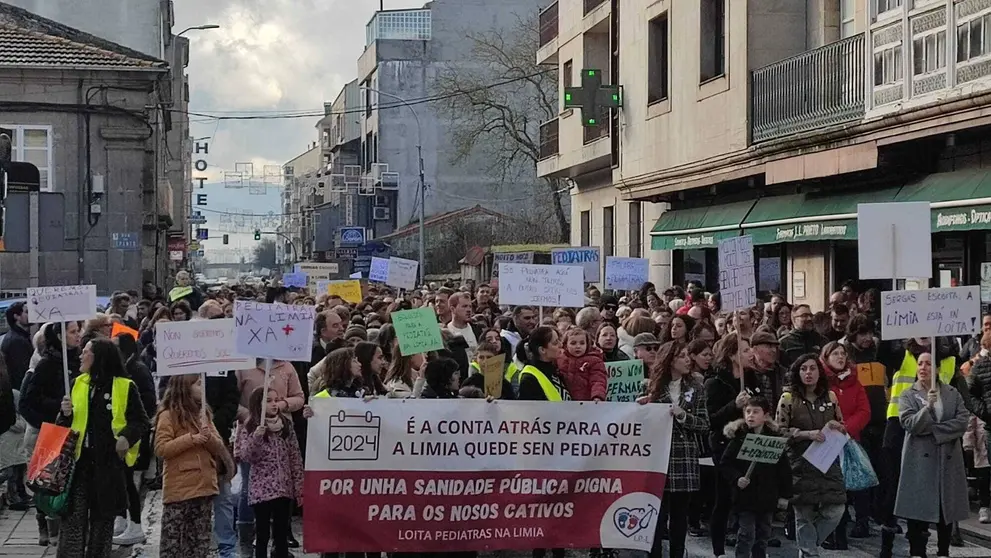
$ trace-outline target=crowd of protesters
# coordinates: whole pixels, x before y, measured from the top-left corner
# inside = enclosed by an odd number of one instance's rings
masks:
[[[986,427],[991,421],[991,315],[984,318],[982,334],[970,339],[879,341],[879,292],[848,285],[831,296],[827,313],[771,293],[752,308],[723,312],[718,293],[707,293],[697,284],[658,290],[648,282],[638,291],[605,294],[590,286],[584,308],[507,307],[499,304],[497,289],[487,284],[430,284],[403,294],[372,285],[359,303],[297,289],[234,286],[202,290],[182,271],[168,294],[147,283],[141,293],[114,293],[107,309],[84,323],[44,324],[32,335],[24,304],[13,304],[6,313],[9,330],[0,343],[0,474],[6,482],[5,504],[15,510],[32,506],[25,485],[26,465],[42,422],[70,425],[84,433],[66,515],[57,518],[38,513],[39,545],[58,544],[58,557],[107,556],[112,545],[142,544],[147,534],[140,523],[144,490],[163,489],[162,556],[209,556],[212,538],[221,557],[246,556],[287,558],[298,545],[290,520],[299,511],[308,402],[312,397],[484,398],[480,362],[504,354],[503,398],[536,401],[607,400],[606,363],[637,358],[645,362],[645,380],[639,404],[670,403],[674,426],[667,478],[652,556],[684,557],[687,537],[710,537],[713,556],[760,556],[786,538],[795,540],[801,557],[817,557],[820,548],[845,550],[849,538],[881,537],[881,556],[890,558],[895,535],[905,530],[912,556],[924,556],[930,525],[936,526],[938,557],[960,542],[955,524],[969,515],[969,476],[982,523],[991,522],[991,486]],[[307,362],[273,362],[270,392],[263,393],[265,365],[209,377],[156,377],[155,328],[160,322],[231,317],[235,299],[316,306],[312,358]],[[848,435],[863,447],[880,485],[848,492],[839,457],[824,473],[802,457],[806,449],[832,430]],[[425,354],[401,355],[391,313],[421,307],[434,309],[446,348]],[[753,466],[737,457],[742,442],[749,433],[785,437],[789,448],[778,463]],[[68,394],[63,384],[63,344],[73,382]]]

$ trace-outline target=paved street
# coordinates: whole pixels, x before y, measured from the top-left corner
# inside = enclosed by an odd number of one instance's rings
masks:
[[[37,545],[37,528],[33,512],[14,512],[5,509],[0,515],[0,558],[31,558],[55,556],[55,547],[41,547]],[[158,549],[159,534],[158,523],[161,516],[160,492],[153,492],[148,494],[144,511],[144,525],[149,539],[145,545],[115,549],[114,558],[141,557],[155,558],[159,556]],[[986,537],[991,536],[991,529],[976,524],[976,520],[971,520],[965,530],[969,541],[964,548],[952,548],[951,556],[963,558],[991,557],[991,542]],[[879,536],[863,540],[852,539],[850,551],[821,551],[822,558],[840,557],[861,558],[876,557],[878,553]],[[688,557],[703,557],[712,556],[708,538],[690,538],[688,542]],[[798,554],[793,542],[783,540],[783,547],[769,550],[769,557],[793,558]],[[899,536],[896,548],[896,556],[908,558],[907,542]],[[498,553],[498,558],[524,558],[528,553]],[[301,526],[298,521],[294,527],[300,540]],[[584,552],[575,552],[570,554],[574,558],[585,556]],[[317,558],[317,555],[303,555],[299,553],[297,558]],[[935,556],[935,544],[931,544],[929,551],[930,556]],[[630,555],[622,558],[633,558],[632,553],[623,553]]]

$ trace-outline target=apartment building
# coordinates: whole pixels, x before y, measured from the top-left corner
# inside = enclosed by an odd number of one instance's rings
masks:
[[[805,2],[758,0],[560,0],[541,11],[541,46],[537,61],[558,65],[562,87],[580,84],[581,69],[600,69],[604,82],[623,86],[623,106],[587,125],[569,109],[541,127],[542,155],[537,175],[572,178],[572,244],[601,246],[604,254],[650,257],[653,280],[661,285],[697,280],[713,291],[718,286],[716,247],[720,238],[749,233],[754,239],[759,290],[783,292],[792,300],[823,308],[831,291],[857,276],[857,203],[891,201],[931,201],[934,286],[977,282],[981,262],[991,261],[991,219],[981,218],[991,210],[991,143],[987,127],[991,113],[991,2],[984,0],[816,0]],[[861,282],[861,289],[886,283]]]
[[[283,177],[282,204],[282,224],[276,229],[280,236],[276,244],[276,256],[278,264],[288,264],[313,259],[313,249],[314,207],[323,203],[322,172],[324,168],[322,150],[318,142],[312,142],[304,152],[282,165]]]

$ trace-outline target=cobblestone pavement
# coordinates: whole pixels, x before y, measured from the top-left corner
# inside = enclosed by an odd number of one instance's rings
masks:
[[[55,557],[55,546],[43,547],[37,545],[38,533],[33,511],[21,512],[3,510],[0,514],[0,558],[24,558]],[[113,558],[158,558],[159,524],[161,513],[161,503],[160,492],[152,492],[147,495],[143,513],[143,523],[148,540],[144,545],[115,548]],[[951,549],[951,556],[956,558],[991,557],[991,532],[972,520],[963,525],[967,542],[965,547]],[[860,558],[877,557],[879,550],[879,535],[866,539],[852,539],[849,551],[821,551],[822,558]],[[712,556],[708,537],[696,538],[689,537],[687,555],[692,558]],[[798,555],[794,543],[783,539],[779,526],[775,534],[782,539],[783,547],[769,549],[768,556],[774,558],[793,558]],[[486,554],[481,558],[527,558],[530,554],[525,552],[499,552]],[[906,540],[901,536],[897,540],[896,557],[909,557]],[[587,558],[587,551],[569,551],[569,558]],[[622,552],[620,558],[639,558],[642,554],[631,552]],[[298,539],[302,540],[301,525],[298,520],[294,525]],[[316,554],[305,555],[297,551],[296,558],[319,558]],[[929,556],[935,556],[935,533],[929,551]]]

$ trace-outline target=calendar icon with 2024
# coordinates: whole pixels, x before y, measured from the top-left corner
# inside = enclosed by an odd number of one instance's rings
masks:
[[[377,460],[379,455],[381,417],[375,416],[369,411],[362,415],[346,414],[344,410],[340,410],[337,414],[330,417],[328,461],[370,461]]]

